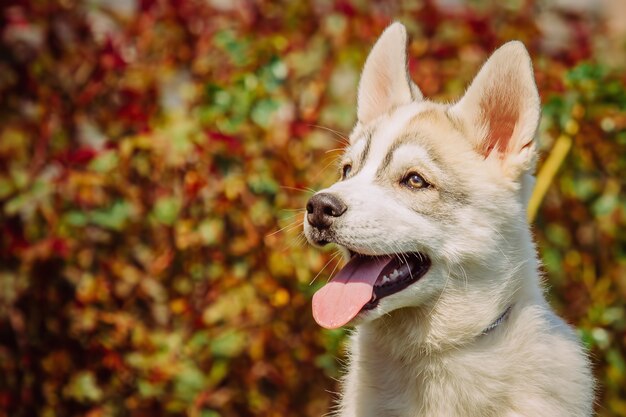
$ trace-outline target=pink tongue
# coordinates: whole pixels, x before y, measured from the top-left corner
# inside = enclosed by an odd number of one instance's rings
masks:
[[[312,300],[312,307],[314,319],[320,326],[330,329],[341,327],[353,319],[372,298],[374,284],[384,268],[389,262],[392,257],[368,257],[354,256],[335,278],[315,293]]]

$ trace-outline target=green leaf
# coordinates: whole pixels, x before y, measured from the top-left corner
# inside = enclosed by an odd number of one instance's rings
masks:
[[[272,195],[276,194],[278,190],[279,186],[277,182],[274,179],[267,175],[251,175],[248,179],[248,184],[251,190],[255,193],[260,194],[264,193]]]
[[[197,351],[208,345],[210,343],[210,339],[208,331],[197,331],[191,338],[187,343],[187,347],[193,352]]]
[[[88,168],[93,171],[101,173],[107,173],[113,171],[118,166],[119,158],[116,151],[107,151],[100,154],[89,163]]]
[[[613,212],[617,207],[619,203],[619,199],[617,195],[611,194],[605,194],[596,200],[593,205],[593,211],[596,216],[602,216],[607,215]]]
[[[153,209],[152,213],[156,220],[162,223],[170,226],[174,223],[178,216],[182,205],[180,200],[176,197],[170,196],[162,197],[157,200]]]
[[[219,359],[213,363],[207,379],[210,386],[215,386],[219,384],[228,374],[229,370],[229,365],[227,360]]]
[[[254,122],[261,127],[267,128],[271,125],[272,117],[279,107],[279,103],[275,100],[271,98],[259,100],[252,110],[251,117]]]
[[[244,348],[246,343],[246,334],[237,330],[227,330],[212,341],[210,347],[212,354],[217,357],[225,358],[238,356]]]
[[[216,46],[227,52],[233,63],[238,66],[244,66],[250,59],[249,43],[247,40],[239,39],[235,31],[229,30],[218,31],[213,37],[213,41]]]
[[[162,384],[154,383],[148,380],[140,379],[137,383],[137,385],[140,395],[145,398],[153,398],[158,397],[163,394],[164,390]]]
[[[91,222],[101,227],[118,231],[123,229],[129,219],[133,215],[134,210],[131,204],[122,200],[117,200],[113,205],[105,209],[93,211],[90,215],[89,218]]]
[[[200,391],[205,387],[206,383],[204,373],[202,372],[191,363],[187,363],[176,375],[175,381],[175,385],[174,385],[177,396],[186,402],[191,402]]]
[[[548,225],[545,230],[546,235],[551,242],[558,246],[565,248],[571,246],[571,240],[570,233],[567,229],[562,226],[558,224],[552,224]]]
[[[575,83],[588,80],[600,80],[605,77],[607,71],[603,67],[597,64],[586,62],[588,63],[582,63],[573,68],[566,73],[565,77],[566,81],[570,82]]]
[[[77,211],[70,211],[65,214],[63,218],[63,222],[70,225],[70,226],[79,227],[85,226],[88,222],[88,217],[85,212]]]
[[[34,182],[31,189],[27,190],[8,201],[4,208],[5,213],[8,215],[13,215],[19,212],[23,214],[30,213],[50,197],[53,191],[51,184],[43,180],[39,179]]]
[[[0,177],[0,199],[1,199],[7,196],[14,191],[14,187],[12,183],[9,179],[2,177]]]
[[[100,401],[103,395],[102,391],[98,385],[94,374],[90,371],[83,371],[73,376],[69,383],[64,388],[63,392],[66,397],[72,398],[80,402],[93,402]]]
[[[201,237],[204,244],[209,245],[214,245],[221,241],[223,233],[224,225],[222,221],[218,219],[205,219],[200,223],[198,227],[198,231]]]
[[[200,417],[221,417],[221,415],[219,412],[212,410],[202,410],[200,414]]]

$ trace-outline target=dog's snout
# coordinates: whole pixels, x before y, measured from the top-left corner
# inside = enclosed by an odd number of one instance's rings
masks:
[[[320,193],[313,196],[308,202],[306,207],[308,220],[311,225],[319,229],[326,229],[331,225],[334,218],[339,217],[347,210],[347,207],[343,201],[333,194],[327,193]]]

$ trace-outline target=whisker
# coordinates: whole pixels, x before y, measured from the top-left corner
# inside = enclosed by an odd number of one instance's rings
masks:
[[[298,221],[292,222],[289,224],[267,235],[266,236],[266,237],[270,237],[282,231],[288,231],[292,230],[297,227],[299,227],[303,225],[304,221],[302,220],[303,221]]]
[[[441,291],[437,299],[433,305],[432,309],[430,311],[429,316],[431,316],[436,307],[440,301],[442,297],[442,296],[445,291],[447,287],[451,272],[449,268],[448,267],[448,272],[446,278],[443,289]]]
[[[282,252],[286,252],[291,249],[292,249],[297,246],[298,247],[302,247],[306,244],[307,240],[305,236],[303,231],[301,231],[297,236],[290,240],[292,241],[282,249]]]
[[[338,166],[339,156],[337,155],[332,155],[328,158],[330,158],[330,162],[326,163],[321,170],[319,170],[317,174],[312,178],[312,181],[316,181],[320,176],[320,175],[325,174],[325,173],[330,166],[334,164]]]
[[[339,262],[338,262],[334,264],[336,265],[335,266],[331,272],[329,276],[329,281],[332,280],[334,274],[336,270],[339,265]],[[339,251],[338,250],[333,258],[334,260],[337,256],[341,256],[343,254]]]
[[[288,186],[280,186],[280,188],[302,192],[306,192],[314,194],[315,192],[316,194],[316,190],[313,189],[308,187],[301,188]]]
[[[328,131],[332,133],[341,139],[345,145],[349,145],[349,140],[345,135],[338,131],[327,127],[315,124],[309,124],[310,127],[313,127],[321,129]]]
[[[340,253],[335,253],[326,263],[322,268],[316,275],[309,284],[310,285],[312,285],[315,281],[326,268],[339,254]]]
[[[303,209],[298,209],[296,213],[293,213],[281,219],[282,220],[286,220],[293,219],[293,218],[298,216],[304,214],[305,210]]]
[[[334,152],[339,152],[344,150],[344,148],[332,148],[334,149],[330,149],[326,151],[325,150],[325,154],[331,153]]]

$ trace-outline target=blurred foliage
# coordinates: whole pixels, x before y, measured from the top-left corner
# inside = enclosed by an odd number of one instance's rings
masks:
[[[321,187],[337,178],[333,163],[355,118],[355,85],[367,52],[383,28],[395,18],[404,22],[412,33],[410,71],[426,95],[442,99],[456,98],[490,52],[508,39],[521,39],[530,48],[545,109],[540,136],[546,154],[555,140],[565,134],[574,144],[547,193],[535,227],[552,301],[562,315],[577,326],[591,350],[598,382],[598,415],[626,417],[626,320],[624,309],[626,290],[626,94],[624,73],[606,66],[595,50],[603,28],[581,12],[552,10],[535,1],[461,2],[401,1],[328,0],[311,2],[151,0],[77,1],[23,0],[0,10],[0,416],[251,416],[321,415],[328,409],[340,369],[344,331],[321,331],[310,318],[310,296],[338,265],[338,255],[308,247],[299,232],[309,186]],[[549,25],[559,25],[567,47],[555,48]]]

